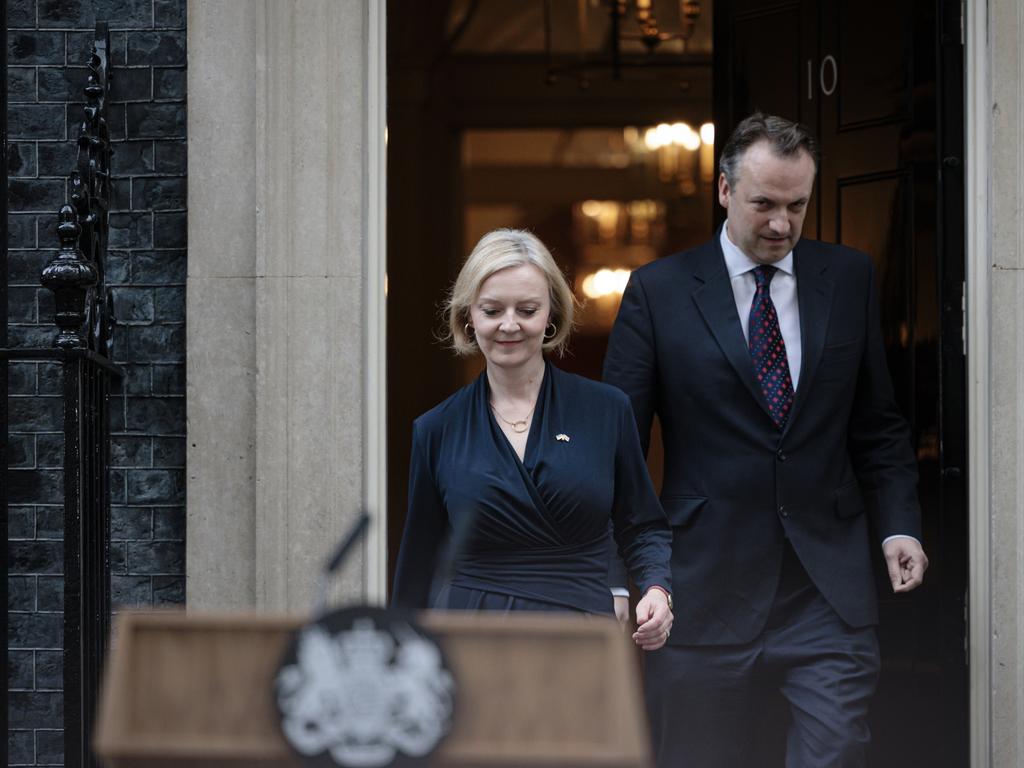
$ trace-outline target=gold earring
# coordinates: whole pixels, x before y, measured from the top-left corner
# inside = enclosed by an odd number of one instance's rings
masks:
[[[553,338],[557,335],[557,326],[553,322],[549,322],[545,329],[544,338],[545,340],[549,340]],[[548,329],[550,329],[550,333],[548,333]]]
[[[464,327],[464,334],[467,338],[471,342],[475,341],[475,330],[471,324],[467,322]]]

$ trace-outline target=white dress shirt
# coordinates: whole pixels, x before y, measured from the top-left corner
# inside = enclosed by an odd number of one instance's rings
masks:
[[[794,392],[798,387],[802,354],[799,308],[797,298],[797,285],[792,250],[773,265],[778,269],[770,284],[770,295],[776,310],[787,356]],[[720,240],[744,337],[749,344],[748,326],[750,309],[756,292],[756,281],[752,271],[760,264],[751,259],[730,240],[727,233],[728,221],[721,231]]]

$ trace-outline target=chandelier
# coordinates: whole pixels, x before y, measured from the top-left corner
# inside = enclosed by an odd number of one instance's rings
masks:
[[[692,37],[696,22],[701,12],[700,3],[695,0],[679,0],[679,17],[680,29],[676,32],[666,32],[661,29],[653,7],[653,0],[634,0],[635,11],[634,16],[640,33],[622,32],[621,39],[641,41],[650,53],[654,51],[660,43],[672,40],[681,40],[684,45]],[[627,14],[628,0],[612,0],[613,11],[620,19]]]
[[[691,196],[698,192],[698,183],[711,184],[714,180],[714,141],[715,129],[712,123],[705,123],[696,130],[684,122],[676,122],[672,124],[664,123],[648,128],[641,134],[637,131],[632,145],[655,155],[659,179],[664,182],[674,182],[682,196]]]
[[[678,0],[676,18],[672,26],[665,26],[655,12],[655,0],[577,0],[576,31],[578,42],[578,54],[575,61],[554,64],[552,37],[552,4],[556,0],[544,0],[544,30],[545,52],[548,61],[547,80],[551,85],[563,74],[574,73],[581,88],[587,88],[592,74],[598,71],[610,71],[612,79],[621,79],[623,68],[639,66],[673,66],[682,63],[677,57],[653,57],[663,43],[677,41],[681,42],[683,54],[687,53],[687,44],[694,34],[696,23],[701,14],[700,0]],[[590,8],[603,6],[609,22],[608,42],[597,56],[588,54],[586,42],[589,38]],[[627,56],[623,50],[623,42],[640,42],[645,52],[642,56]]]

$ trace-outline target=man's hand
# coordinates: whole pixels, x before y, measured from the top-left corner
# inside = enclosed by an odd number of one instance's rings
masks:
[[[912,591],[923,583],[923,578],[929,562],[919,542],[914,538],[907,536],[897,536],[890,539],[883,544],[883,550],[890,579],[894,592],[899,593]]]
[[[669,608],[667,595],[662,590],[655,588],[649,588],[637,605],[636,614],[638,629],[632,636],[637,645],[646,651],[652,651],[662,647],[668,639],[673,621],[673,614]]]

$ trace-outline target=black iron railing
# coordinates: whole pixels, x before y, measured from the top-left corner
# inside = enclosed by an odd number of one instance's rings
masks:
[[[103,657],[108,641],[110,623],[109,402],[112,377],[121,375],[110,359],[113,325],[110,297],[104,274],[111,186],[110,169],[111,150],[105,114],[109,93],[109,35],[106,23],[98,24],[86,85],[84,115],[78,133],[78,164],[69,177],[69,203],[61,207],[57,229],[60,249],[42,271],[41,283],[55,294],[57,336],[50,348],[1,348],[5,381],[7,361],[58,361],[63,369],[64,489],[64,582],[63,681],[65,766],[93,766],[90,743]],[[7,510],[6,482],[0,490],[0,505]],[[5,395],[1,405],[5,426],[7,402]]]
[[[7,299],[8,188],[7,179],[8,160],[7,121],[7,45],[0,58],[0,109],[4,118],[0,121],[0,165],[4,170],[0,182],[0,257],[0,342],[0,349],[8,345],[7,332],[8,304]],[[0,605],[4,608],[0,631],[4,641],[2,662],[4,670],[9,670],[8,645],[9,630],[7,613],[9,609],[8,582],[8,519],[6,494],[8,457],[6,430],[7,426],[8,368],[6,361],[0,364],[0,413],[4,426],[4,439],[0,444],[0,472],[4,473],[0,485],[0,528],[5,536],[0,552]],[[0,701],[0,765],[8,766],[8,706],[7,683]],[[7,3],[0,3],[0,28],[6,43],[7,37]]]

